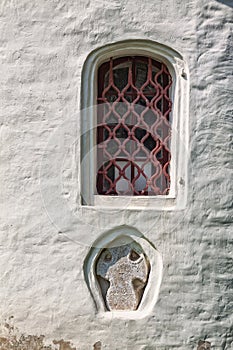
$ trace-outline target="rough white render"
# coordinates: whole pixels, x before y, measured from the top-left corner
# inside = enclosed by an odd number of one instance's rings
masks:
[[[232,233],[231,223],[232,177],[231,165],[232,157],[230,146],[232,127],[231,93],[232,85],[232,0],[189,1],[173,0],[160,1],[118,0],[50,0],[0,0],[1,54],[1,138],[0,151],[1,221],[0,306],[2,323],[11,316],[21,333],[45,335],[47,341],[54,339],[70,340],[78,349],[89,350],[96,341],[101,341],[104,349],[128,349],[147,350],[196,349],[199,340],[209,340],[213,349],[229,350],[233,347],[232,304]],[[185,210],[176,211],[119,209],[111,211],[92,207],[79,208],[79,143],[81,71],[87,55],[94,49],[110,43],[131,38],[152,40],[169,46],[181,53],[188,65],[190,71],[188,198]],[[111,317],[107,318],[99,316],[85,280],[83,265],[92,244],[107,231],[125,224],[141,232],[160,252],[163,262],[163,276],[158,299],[149,315],[139,319]]]

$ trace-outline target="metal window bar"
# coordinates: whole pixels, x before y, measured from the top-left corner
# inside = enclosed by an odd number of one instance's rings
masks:
[[[171,157],[170,147],[171,129],[169,118],[172,108],[172,103],[169,93],[172,83],[172,78],[165,64],[146,57],[124,57],[110,60],[101,65],[98,71],[98,96],[97,101],[98,105],[97,122],[97,193],[104,195],[147,195],[152,196],[169,194],[170,180],[169,169]]]

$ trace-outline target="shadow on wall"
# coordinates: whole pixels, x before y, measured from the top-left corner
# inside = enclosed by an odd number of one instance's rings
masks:
[[[221,3],[225,5],[233,8],[233,0],[216,0],[216,1]]]

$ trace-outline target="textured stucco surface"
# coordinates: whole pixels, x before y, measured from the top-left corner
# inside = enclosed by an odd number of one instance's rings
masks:
[[[101,341],[104,349],[136,349],[145,350],[196,349],[199,339],[208,339],[214,349],[231,349],[233,345],[232,306],[232,239],[231,216],[232,182],[230,140],[232,129],[231,93],[232,85],[232,36],[230,30],[232,23],[232,1],[170,0],[163,1],[115,0],[111,1],[99,0],[39,0],[0,0],[1,47],[0,52],[1,67],[0,140],[1,235],[0,239],[1,259],[0,312],[3,321],[11,316],[22,333],[44,335],[48,341],[55,339],[66,339],[81,349],[90,349],[97,340]],[[93,49],[113,42],[131,38],[145,38],[163,43],[180,52],[188,64],[190,75],[190,126],[188,182],[188,202],[185,210],[175,212],[123,210],[110,212],[93,208],[77,209],[79,174],[77,167],[79,154],[78,140],[81,71],[85,58]],[[139,230],[155,245],[162,255],[164,267],[159,299],[150,315],[140,320],[105,319],[98,316],[84,279],[83,262],[93,241],[106,230],[121,225],[129,225]],[[59,156],[65,147],[70,147],[61,163]],[[70,120],[75,121],[75,127],[69,128]],[[59,176],[61,187],[55,186]]]

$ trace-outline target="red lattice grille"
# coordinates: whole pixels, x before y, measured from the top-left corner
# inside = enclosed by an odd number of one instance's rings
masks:
[[[97,137],[97,194],[112,195],[168,195],[170,184],[169,168],[171,156],[170,147],[171,126],[169,120],[172,104],[169,93],[172,82],[170,73],[165,65],[150,58],[140,57],[123,57],[105,62],[98,70],[98,111],[97,116],[98,120]]]

